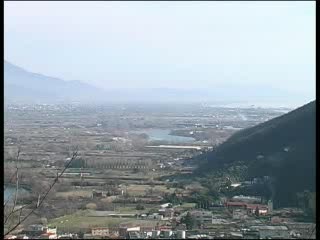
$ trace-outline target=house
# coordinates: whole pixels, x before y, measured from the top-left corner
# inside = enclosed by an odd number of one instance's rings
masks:
[[[151,219],[162,220],[163,219],[163,215],[161,215],[158,213],[153,213],[149,215],[148,215],[147,219]]]
[[[122,237],[128,237],[128,232],[140,232],[140,226],[123,226],[119,227],[119,236]]]
[[[58,239],[77,239],[78,237],[78,235],[77,234],[73,234],[69,233],[71,234],[63,234],[58,236]]]
[[[28,229],[22,231],[22,234],[25,234],[31,237],[34,237],[44,235],[41,237],[45,238],[49,238],[50,235],[50,239],[54,238],[57,234],[57,228],[50,228],[39,224],[29,225]]]
[[[103,197],[103,196],[102,192],[92,191],[92,198],[99,198]]]
[[[139,217],[142,219],[146,219],[147,218],[147,214],[141,214]]]
[[[168,230],[172,230],[172,227],[168,226],[163,226],[165,225],[158,227],[157,231],[158,230],[163,231]]]
[[[91,234],[94,236],[108,236],[109,234],[109,228],[107,227],[101,227],[99,228],[92,228],[91,230]]]
[[[231,201],[227,202],[226,201],[225,205],[227,208],[232,209],[236,209],[241,208],[246,209],[247,204],[243,202],[229,202]]]
[[[166,238],[166,239],[171,237],[173,233],[173,231],[171,230],[161,230],[160,234],[160,238]]]
[[[34,225],[30,225],[28,228],[28,230],[33,231],[43,231],[44,227],[43,225],[37,224],[32,224]]]
[[[43,230],[45,233],[52,235],[56,235],[57,233],[57,228],[56,227],[54,228],[44,227]]]
[[[137,231],[129,231],[128,233],[127,231],[127,235],[126,238],[129,239],[141,239],[141,236],[139,232]]]
[[[268,207],[267,205],[257,204],[247,204],[247,207],[246,205],[248,212],[249,213],[254,214],[256,213],[256,209],[257,211],[258,209],[259,215],[267,215],[268,213]]]
[[[174,210],[171,208],[163,208],[158,210],[159,214],[163,216],[163,218],[172,218],[174,213]]]
[[[98,227],[96,228],[92,228],[91,231],[91,235],[94,236],[109,236],[113,235],[118,236],[119,234],[119,229],[117,228],[102,227]]]
[[[170,206],[171,205],[173,204],[170,203],[166,203],[159,206],[162,208],[166,208]]]
[[[251,204],[243,202],[229,202],[231,201],[225,203],[225,205],[226,207],[233,210],[234,209],[246,209],[249,214],[255,214],[256,210],[260,211],[259,212],[259,214],[264,215],[268,214],[268,207],[267,205],[257,204]]]

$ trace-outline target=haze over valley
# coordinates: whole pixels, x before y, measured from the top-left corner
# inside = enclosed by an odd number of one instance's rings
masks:
[[[5,1],[4,46],[4,215],[3,238],[11,239],[316,239],[316,183],[315,132],[316,127],[315,80],[315,2],[105,2],[101,1],[57,2],[17,2]]]
[[[139,102],[168,103],[213,103],[219,106],[230,104],[237,106],[246,105],[286,107],[295,107],[304,103],[304,97],[297,97],[288,91],[277,89],[270,86],[264,86],[261,92],[261,86],[254,84],[249,85],[245,84],[240,85],[232,84],[218,84],[216,87],[209,89],[199,87],[190,89],[176,88],[170,88],[170,85],[166,88],[120,88],[102,89],[84,82],[78,81],[69,81],[44,75],[39,73],[33,73],[6,61],[4,61],[4,68],[5,101],[13,103],[42,103],[46,104],[59,103],[70,103],[74,102],[87,103],[118,103]]]

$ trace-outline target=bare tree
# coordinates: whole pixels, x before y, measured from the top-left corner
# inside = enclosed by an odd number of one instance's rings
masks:
[[[12,215],[16,212],[16,208],[17,204],[19,189],[19,162],[20,150],[20,146],[18,146],[17,154],[16,159],[16,168],[15,172],[12,176],[10,180],[10,181],[14,179],[15,176],[15,183],[16,181],[15,188],[13,204],[11,210],[8,210],[4,211],[4,224],[6,224],[9,220]],[[11,195],[9,195],[4,204],[4,207],[8,206],[8,204],[11,198]]]
[[[9,200],[7,200],[4,204],[5,211],[4,218],[4,224],[11,222],[10,223],[7,231],[5,232],[4,237],[8,235],[14,231],[16,229],[24,222],[33,214],[34,214],[36,210],[40,208],[42,204],[43,203],[54,186],[58,181],[58,180],[70,165],[74,159],[76,159],[78,152],[77,150],[73,151],[73,153],[71,159],[65,166],[59,175],[56,176],[45,193],[41,195],[41,194],[38,195],[38,199],[36,203],[34,202],[31,203],[23,206],[19,208],[17,208],[17,204],[19,189],[19,167],[18,162],[20,153],[20,149],[18,146],[18,153],[16,159],[16,170],[15,174],[16,178],[15,180],[16,182],[16,186],[14,199],[12,208],[10,210],[6,210]],[[25,209],[29,209],[29,211],[23,218],[22,215],[22,211]]]

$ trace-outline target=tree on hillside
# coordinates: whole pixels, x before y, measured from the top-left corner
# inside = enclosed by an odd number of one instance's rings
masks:
[[[190,230],[193,228],[196,223],[196,221],[194,217],[192,216],[190,212],[188,212],[186,216],[183,219],[182,217],[181,223],[187,224],[186,225],[187,229]]]

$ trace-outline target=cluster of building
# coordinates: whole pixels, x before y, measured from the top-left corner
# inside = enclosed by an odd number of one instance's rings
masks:
[[[116,239],[114,238],[123,239],[157,239],[162,238],[166,239],[171,238],[186,239],[186,230],[181,230],[173,231],[171,228],[164,226],[156,228],[154,227],[144,227],[138,226],[132,227],[122,226],[117,228],[110,228],[106,227],[102,228],[93,228],[90,234],[85,234],[84,237],[86,239],[111,238]]]
[[[273,206],[272,201],[269,202],[268,205],[251,203],[243,202],[239,202],[229,201],[225,203],[225,205],[227,208],[232,210],[232,213],[237,212],[235,213],[252,214],[267,215],[267,214],[272,212]],[[239,215],[239,214],[234,215],[237,216],[241,217]]]
[[[144,223],[134,223],[112,227],[95,227],[86,230],[81,239],[105,239],[109,238],[114,239],[292,239],[315,238],[315,230],[316,224],[312,223],[299,223],[292,220],[292,214],[296,214],[294,209],[289,209],[273,210],[270,202],[267,213],[257,217],[257,215],[252,213],[251,209],[256,209],[249,204],[256,204],[259,210],[260,205],[255,203],[241,202],[246,201],[253,202],[251,197],[237,198],[232,199],[246,204],[240,204],[230,205],[231,201],[227,201],[224,207],[209,210],[199,209],[191,209],[184,211],[178,211],[168,203],[161,205],[156,214],[152,213],[148,214]],[[76,234],[57,234],[57,228],[52,228],[39,225],[32,225],[16,236],[7,236],[6,239],[76,239],[81,237]],[[197,223],[192,230],[187,230],[186,226],[181,220],[188,212]],[[162,224],[150,224],[156,222]],[[239,203],[234,201],[232,203]]]
[[[137,219],[137,222],[125,225],[120,225],[116,227],[94,227],[85,231],[86,233],[80,238],[89,239],[104,239],[108,238],[115,239],[284,239],[315,238],[314,230],[316,225],[312,223],[300,223],[293,221],[294,217],[298,214],[298,210],[290,209],[278,209],[274,210],[272,201],[268,201],[268,204],[263,204],[260,197],[252,196],[244,196],[240,195],[231,198],[220,204],[212,206],[208,209],[196,209],[192,207],[187,209],[167,203],[161,204],[158,209],[154,209],[152,212],[136,214],[109,214],[108,217],[132,217]],[[19,236],[8,236],[7,239],[13,239],[17,238],[22,239],[75,239],[80,237],[75,234],[65,234],[61,235],[57,234],[57,228],[51,228],[40,225],[31,225],[28,229],[21,232]],[[183,220],[189,212],[195,223],[192,230],[188,230],[185,222]]]
[[[18,235],[8,235],[3,238],[8,239],[70,239],[77,238],[77,234],[62,234],[58,235],[57,233],[57,229],[56,227],[52,228],[38,224],[33,224],[35,225],[31,225],[26,229],[22,230]]]

